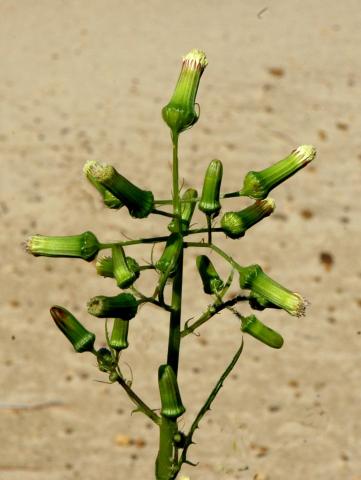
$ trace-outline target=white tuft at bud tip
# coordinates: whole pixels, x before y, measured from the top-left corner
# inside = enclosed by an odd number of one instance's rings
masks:
[[[315,158],[316,154],[316,150],[314,146],[310,145],[300,145],[294,152],[300,159],[303,163],[308,163],[312,161]]]
[[[97,162],[93,160],[90,160],[86,162],[83,167],[83,172],[87,177],[90,174],[92,169],[96,166],[98,162]]]
[[[192,49],[190,52],[183,57],[183,62],[186,62],[191,65],[194,63],[194,66],[196,67],[199,65],[203,70],[208,65],[208,61],[205,53],[202,51],[196,49]]]

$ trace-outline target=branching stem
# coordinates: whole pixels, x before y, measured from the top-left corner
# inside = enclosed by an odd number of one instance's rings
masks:
[[[168,236],[159,236],[155,237],[151,237],[133,240],[121,241],[117,242],[103,243],[100,244],[99,250],[110,248],[113,246],[118,245],[125,247],[126,246],[141,244],[155,243],[166,242],[168,238]]]
[[[181,332],[181,336],[182,338],[192,333],[211,318],[223,310],[231,307],[237,303],[243,301],[248,301],[250,297],[239,295],[223,303],[216,302],[209,306],[205,312],[195,321],[189,326],[187,321],[184,328]]]
[[[239,271],[243,268],[242,267],[220,248],[213,244],[201,242],[185,242],[183,247],[192,247],[209,248],[211,249],[224,258],[235,270]]]
[[[230,192],[219,195],[221,199],[239,197],[237,196],[242,196],[239,191],[234,191],[236,192]],[[173,204],[173,200],[169,199],[160,199],[154,201],[154,204],[159,205],[171,205]],[[181,203],[187,203],[185,202],[191,203],[195,203],[199,201],[200,200],[197,196],[197,198],[185,200],[181,200]]]
[[[118,377],[117,382],[121,385],[128,395],[133,402],[139,409],[141,411],[152,420],[155,424],[160,425],[161,421],[161,418],[141,400],[141,399],[132,389],[126,382],[123,377]]]

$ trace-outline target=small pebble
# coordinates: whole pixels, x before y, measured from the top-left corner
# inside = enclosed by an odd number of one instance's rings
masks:
[[[323,265],[326,271],[330,271],[334,263],[334,259],[332,254],[326,251],[322,252],[320,252],[319,257],[320,261]]]
[[[342,131],[347,131],[349,129],[349,125],[347,123],[343,122],[337,122],[336,125],[337,128]]]
[[[115,444],[122,447],[131,445],[131,439],[128,435],[118,434],[115,438],[114,440]]]
[[[279,67],[269,67],[268,69],[268,73],[275,77],[281,78],[282,77],[285,75],[285,72],[283,68]]]

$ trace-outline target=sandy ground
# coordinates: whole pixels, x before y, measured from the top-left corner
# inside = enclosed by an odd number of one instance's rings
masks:
[[[54,326],[47,311],[52,304],[65,305],[103,340],[103,321],[86,315],[86,300],[97,294],[116,294],[114,283],[95,276],[94,265],[79,260],[34,258],[25,254],[20,244],[32,233],[67,235],[92,230],[102,241],[165,233],[168,219],[130,220],[126,211],[115,212],[103,209],[97,194],[82,176],[82,166],[89,158],[109,162],[138,184],[153,191],[158,199],[170,197],[170,140],[159,111],[169,99],[180,69],[180,57],[193,47],[204,49],[210,59],[198,95],[202,115],[198,124],[181,138],[181,173],[186,185],[201,187],[204,170],[212,158],[221,158],[225,167],[223,190],[236,191],[248,169],[261,169],[283,157],[298,144],[315,143],[319,154],[314,164],[273,192],[278,211],[238,242],[220,238],[217,242],[244,265],[259,262],[276,280],[302,293],[311,303],[305,318],[295,319],[282,312],[260,313],[260,318],[284,334],[285,348],[275,352],[247,336],[242,358],[197,433],[189,458],[200,466],[183,468],[192,480],[361,480],[361,352],[360,177],[361,161],[361,13],[359,0],[329,1],[314,0],[192,1],[0,0],[0,100],[1,219],[0,480],[152,479],[158,433],[143,415],[130,415],[132,406],[119,386],[96,382],[104,379],[88,354],[76,355]],[[216,318],[201,329],[201,337],[187,336],[182,347],[180,382],[187,411],[183,423],[187,427],[241,341],[238,323],[229,313]],[[133,368],[134,387],[154,409],[159,406],[156,379],[157,366],[165,359],[167,319],[154,308],[144,308],[131,324],[130,347],[122,359]],[[195,250],[186,255],[184,320],[202,311],[208,303],[194,269]],[[138,259],[150,260],[150,248],[128,250]],[[245,202],[231,201],[224,208],[241,207]],[[141,285],[148,289],[152,277],[144,275]]]

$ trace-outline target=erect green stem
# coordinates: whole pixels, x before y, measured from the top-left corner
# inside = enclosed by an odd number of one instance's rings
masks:
[[[170,315],[170,325],[168,345],[167,363],[172,367],[175,374],[177,375],[179,359],[180,337],[181,311],[182,292],[183,268],[183,252],[182,252],[178,261],[178,268],[173,282],[172,297],[172,309]]]
[[[167,364],[171,366],[176,376],[178,371],[180,342],[181,311],[182,295],[183,265],[183,245],[182,250],[179,256],[176,268],[176,273],[173,282],[168,344]],[[177,431],[177,420],[167,418],[162,414],[160,426],[160,432],[159,449],[156,464],[156,480],[173,480],[177,474],[176,468],[176,450],[172,439]],[[173,154],[173,166],[172,170],[173,184],[173,213],[175,216],[175,233],[181,233],[181,205],[179,193],[178,146],[178,133],[172,132]]]
[[[208,239],[208,243],[212,244],[212,220],[210,215],[208,215],[206,216],[207,220],[207,227]]]
[[[180,224],[181,208],[180,198],[179,191],[179,177],[178,154],[178,146],[179,134],[173,132],[172,135],[173,157],[172,167],[173,187],[173,211],[174,215],[178,216],[178,221]],[[178,232],[181,233],[181,229],[179,224]]]
[[[174,459],[175,449],[173,443],[173,438],[178,429],[177,428],[177,423],[176,419],[170,419],[162,415],[160,425],[160,434],[159,449],[156,461],[155,471],[157,480],[172,480],[174,478]]]
[[[174,278],[172,290],[172,310],[170,316],[170,321],[168,347],[167,363],[171,366],[177,377],[179,359],[180,337],[181,310],[182,296],[183,264],[183,249],[178,260],[176,274]],[[173,164],[172,168],[173,184],[173,212],[176,217],[175,221],[176,231],[177,233],[181,233],[181,206],[179,192],[179,176],[178,153],[178,143],[179,135],[173,131],[172,135],[173,153]]]

